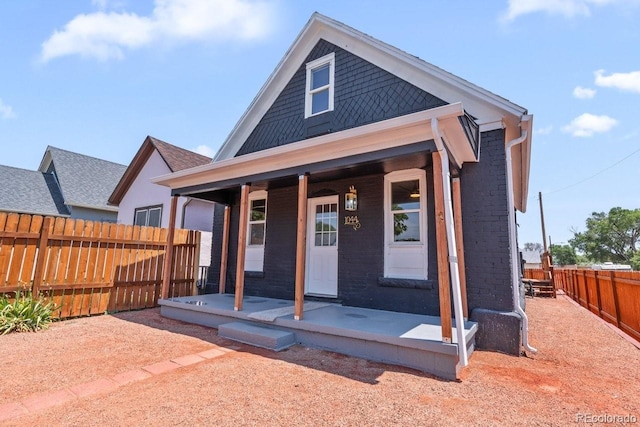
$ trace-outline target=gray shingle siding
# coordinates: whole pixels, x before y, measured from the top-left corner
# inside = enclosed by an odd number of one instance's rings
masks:
[[[501,311],[509,311],[513,309],[510,270],[510,258],[508,225],[509,215],[507,202],[505,144],[505,137],[503,129],[483,133],[481,139],[481,161],[477,163],[466,163],[462,169],[461,182],[463,228],[467,277],[468,301],[470,310],[477,307]]]
[[[321,39],[253,131],[236,155],[246,154],[302,140],[322,133],[339,131],[447,104],[446,102],[422,90],[353,54]],[[331,52],[335,52],[335,73],[334,110],[308,119],[304,119],[306,72],[306,63],[319,58]]]

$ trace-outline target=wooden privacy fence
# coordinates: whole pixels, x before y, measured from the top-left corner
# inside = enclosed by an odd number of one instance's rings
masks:
[[[640,341],[640,272],[630,272],[582,269],[566,269],[554,268],[554,280],[557,289],[561,289],[569,296],[585,308],[616,326],[636,339]],[[525,278],[537,278],[541,273],[542,269],[525,269]]]
[[[30,215],[9,214],[0,212],[0,294],[11,293],[20,290],[33,291],[34,295],[41,293],[50,298],[60,309],[55,313],[55,317],[63,318],[132,310],[157,306],[162,290],[164,260],[167,247],[167,230],[165,229]],[[198,270],[200,235],[198,231],[175,229],[171,276],[168,292],[169,298],[194,294]]]

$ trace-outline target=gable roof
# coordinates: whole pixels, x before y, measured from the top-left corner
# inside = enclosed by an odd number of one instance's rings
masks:
[[[65,205],[73,207],[82,207],[116,212],[117,208],[107,204],[108,198],[126,170],[126,166],[112,162],[50,146],[48,146],[39,168],[40,173],[54,171],[61,190]]]
[[[138,175],[143,166],[144,166],[155,149],[157,151],[172,173],[175,172],[211,163],[212,159],[189,150],[184,149],[150,136],[147,136],[136,154],[109,197],[108,202],[113,205],[118,205]]]
[[[235,126],[215,156],[213,162],[234,158],[251,133],[299,68],[315,45],[322,39],[350,52],[449,103],[461,102],[465,111],[475,118],[482,131],[504,128],[508,140],[518,138],[523,130],[528,134],[523,143],[513,148],[514,197],[516,208],[525,212],[528,190],[531,135],[531,120],[527,119],[527,129],[520,129],[521,122],[527,114],[526,109],[429,63],[346,25],[315,12]]]
[[[0,165],[0,211],[57,216],[68,216],[69,212],[65,206],[55,178],[52,174]]]

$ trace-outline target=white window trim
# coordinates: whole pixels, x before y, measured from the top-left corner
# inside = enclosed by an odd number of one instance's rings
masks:
[[[384,242],[385,246],[384,259],[384,276],[391,278],[401,278],[426,280],[428,271],[427,260],[427,198],[426,175],[425,170],[419,169],[409,169],[392,172],[384,176]],[[391,210],[391,183],[402,181],[417,180],[419,181],[420,197],[420,210],[419,214],[420,230],[420,242],[395,242],[393,236],[394,225],[393,222],[393,214]],[[400,253],[405,255],[409,252],[419,260],[422,266],[418,265],[420,272],[408,273],[398,272],[397,267],[393,273],[392,270],[393,257]]]
[[[305,108],[305,118],[314,116],[325,113],[334,109],[334,93],[335,53],[331,53],[306,64],[306,75]],[[311,90],[311,71],[327,64],[329,64],[329,84],[315,89]],[[328,86],[329,92],[328,109],[312,114],[312,96],[313,94],[327,89]]]
[[[268,195],[266,190],[257,190],[249,193],[248,201],[249,205],[247,224],[247,235],[245,243],[246,247],[245,254],[245,271],[263,271],[264,261],[264,249],[266,241],[266,233],[268,205]],[[265,199],[265,221],[250,221],[251,209],[251,201],[261,199]],[[262,245],[250,245],[250,237],[251,224],[264,223],[264,231],[265,233],[263,243]]]

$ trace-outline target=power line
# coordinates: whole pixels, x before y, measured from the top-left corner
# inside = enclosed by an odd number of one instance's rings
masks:
[[[548,195],[563,191],[576,186],[585,182],[595,177],[616,166],[640,151],[640,147],[634,151],[620,160],[614,163],[609,166],[604,168],[592,175],[579,181],[564,187],[545,193],[545,195]]]

